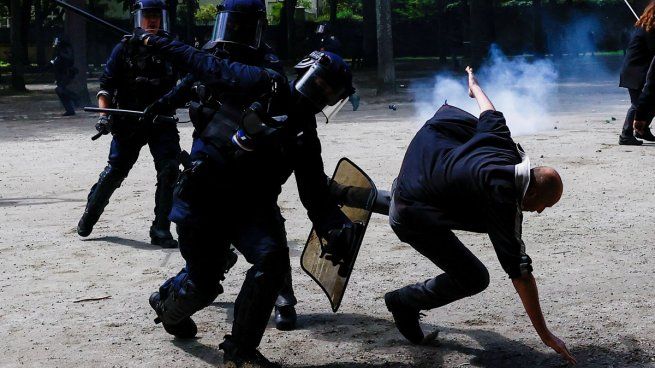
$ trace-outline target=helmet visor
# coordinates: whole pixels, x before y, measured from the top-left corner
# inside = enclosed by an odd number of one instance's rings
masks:
[[[335,104],[331,106],[329,105],[323,108],[322,112],[325,116],[328,121],[336,117],[337,115],[344,106],[348,101],[349,99],[348,97],[344,97]]]
[[[212,37],[213,42],[219,42],[239,44],[255,49],[259,48],[263,31],[265,19],[245,12],[222,11],[217,14]]]
[[[134,13],[134,27],[143,29],[150,33],[156,33],[160,30],[169,31],[169,23],[167,11],[163,9],[154,8],[138,9]]]
[[[296,90],[305,97],[312,102],[317,109],[321,110],[326,106],[334,106],[344,98],[345,94],[345,87],[330,81],[328,70],[324,66],[319,63],[315,63],[309,68],[295,85]]]

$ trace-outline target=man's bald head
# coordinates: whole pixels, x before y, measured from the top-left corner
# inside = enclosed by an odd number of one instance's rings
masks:
[[[530,170],[531,177],[530,182],[522,203],[522,210],[541,213],[546,208],[551,207],[559,201],[563,192],[563,184],[560,176],[556,170],[550,167],[536,167]]]

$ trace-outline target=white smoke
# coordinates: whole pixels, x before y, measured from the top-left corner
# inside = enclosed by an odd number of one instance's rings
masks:
[[[509,127],[513,135],[524,135],[551,128],[553,122],[550,117],[551,107],[556,101],[556,81],[558,74],[553,63],[548,60],[541,60],[529,61],[523,58],[508,59],[496,45],[492,45],[488,59],[476,73],[479,83],[495,106],[497,110],[504,113]],[[479,109],[475,100],[468,97],[467,76],[463,69],[457,77],[450,73],[440,74],[435,77],[433,86],[430,94],[417,94],[416,98],[417,120],[422,123],[428,120],[447,99],[449,105],[455,106],[470,112],[475,116],[479,116]]]

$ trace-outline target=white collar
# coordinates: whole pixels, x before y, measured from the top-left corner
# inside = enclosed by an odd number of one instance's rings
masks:
[[[523,199],[527,191],[530,181],[530,172],[531,166],[529,157],[525,153],[521,146],[517,143],[517,150],[521,158],[521,163],[515,165],[515,184],[518,190],[520,190],[520,199]]]

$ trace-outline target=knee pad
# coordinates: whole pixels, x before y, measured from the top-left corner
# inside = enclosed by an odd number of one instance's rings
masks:
[[[125,170],[119,169],[111,165],[107,165],[100,175],[100,180],[108,182],[114,184],[117,188],[121,185],[123,180],[127,177],[128,172]]]
[[[189,277],[184,268],[178,275],[166,281],[160,288],[160,297],[161,302],[160,309],[162,322],[169,324],[176,324],[200,310],[211,304],[222,291],[222,287],[218,284],[211,290],[198,288]]]

